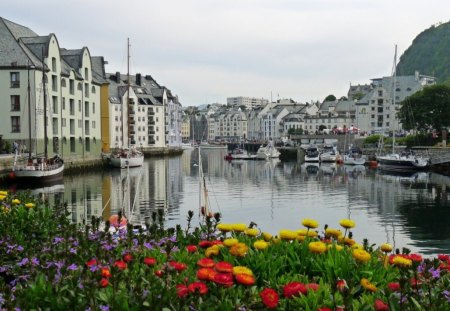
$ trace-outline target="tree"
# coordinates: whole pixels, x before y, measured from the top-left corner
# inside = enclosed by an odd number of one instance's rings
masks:
[[[365,95],[361,92],[358,92],[354,94],[353,97],[354,100],[359,100]]]
[[[326,125],[321,124],[319,127],[319,132],[323,132],[322,131],[327,128]]]
[[[404,129],[408,130],[413,129],[421,131],[428,131],[433,129],[439,131],[443,128],[449,127],[450,123],[450,86],[442,84],[438,84],[426,87],[422,90],[408,97],[401,103],[401,107],[397,115],[402,124]]]
[[[337,98],[333,95],[331,94],[327,96],[324,101],[335,101],[336,99]]]

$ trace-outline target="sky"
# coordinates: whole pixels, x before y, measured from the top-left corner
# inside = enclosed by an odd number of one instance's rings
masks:
[[[28,27],[40,35],[56,34],[61,48],[76,49],[87,46],[92,56],[104,56],[107,61],[106,72],[127,72],[127,37],[131,41],[130,74],[150,74],[158,83],[167,87],[178,97],[183,106],[195,106],[213,103],[226,103],[226,97],[245,96],[269,99],[290,98],[298,102],[323,101],[327,95],[346,96],[350,85],[370,83],[370,79],[391,75],[396,44],[399,56],[407,49],[418,34],[433,25],[450,20],[450,0],[380,0],[374,1],[352,0],[121,0],[17,0],[0,2],[0,17]]]

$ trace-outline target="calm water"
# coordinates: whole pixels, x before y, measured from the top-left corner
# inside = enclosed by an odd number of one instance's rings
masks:
[[[281,229],[300,229],[302,218],[312,218],[318,220],[321,228],[326,224],[336,228],[340,219],[350,217],[356,221],[357,227],[353,230],[355,239],[360,242],[367,237],[371,243],[391,243],[398,247],[406,247],[425,254],[450,253],[450,177],[432,173],[421,173],[410,176],[382,175],[375,170],[370,170],[363,167],[351,167],[331,165],[307,166],[295,162],[265,161],[246,161],[230,163],[222,159],[226,150],[201,150],[202,162],[212,212],[222,212],[224,222],[255,222],[260,229],[276,234]],[[105,219],[123,207],[133,222],[150,222],[152,210],[164,208],[167,226],[185,225],[188,209],[199,213],[198,150],[187,150],[181,157],[147,159],[143,168],[100,172],[65,177],[63,185],[42,189],[36,189],[35,193],[48,196],[50,201],[57,200],[67,202],[73,221],[89,220],[92,215],[101,216]]]

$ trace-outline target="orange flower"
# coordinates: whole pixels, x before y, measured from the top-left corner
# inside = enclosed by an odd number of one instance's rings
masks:
[[[215,273],[213,281],[217,284],[223,285],[226,287],[231,287],[233,284],[233,278],[232,274],[226,273]]]
[[[242,243],[238,243],[234,245],[230,248],[230,254],[232,254],[234,256],[240,257],[244,257],[246,254],[248,250],[248,246],[246,244]]]
[[[197,293],[201,295],[207,294],[208,292],[208,288],[206,284],[202,282],[194,282],[188,285],[188,287],[189,291],[194,294]]]
[[[197,265],[204,268],[210,268],[214,267],[215,263],[214,260],[213,260],[209,258],[203,258],[197,261]]]
[[[101,276],[105,278],[109,278],[111,277],[111,273],[109,268],[105,267],[106,268],[102,268],[101,271]]]
[[[200,280],[212,280],[214,275],[216,272],[211,268],[200,268],[197,272],[197,278]]]
[[[245,285],[250,286],[255,284],[255,279],[253,276],[246,274],[237,274],[236,276],[235,274],[236,281],[241,284]]]
[[[216,271],[224,273],[232,273],[233,271],[233,265],[227,262],[223,261],[218,263],[217,263],[215,267]]]

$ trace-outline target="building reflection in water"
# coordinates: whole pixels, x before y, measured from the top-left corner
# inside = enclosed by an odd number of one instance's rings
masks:
[[[355,236],[359,239],[367,237],[371,243],[391,242],[399,246],[407,246],[428,253],[439,252],[450,252],[450,225],[448,227],[450,178],[435,173],[422,173],[409,176],[388,175],[362,167],[331,164],[307,165],[294,162],[266,161],[236,161],[228,162],[224,160],[225,150],[202,150],[202,164],[212,209],[222,213],[224,222],[256,222],[260,228],[275,234],[282,228],[298,229],[302,218],[317,218],[322,225],[338,226],[339,219],[350,217],[356,220]],[[41,190],[41,194],[49,197],[49,201],[67,202],[73,222],[89,222],[92,216],[101,217],[105,220],[123,208],[131,223],[151,223],[152,212],[164,210],[166,226],[185,225],[187,212],[199,210],[198,149],[185,151],[181,157],[163,157],[146,159],[143,167],[126,170],[109,170],[66,176],[62,185],[54,191],[56,195],[50,196],[51,189]]]

